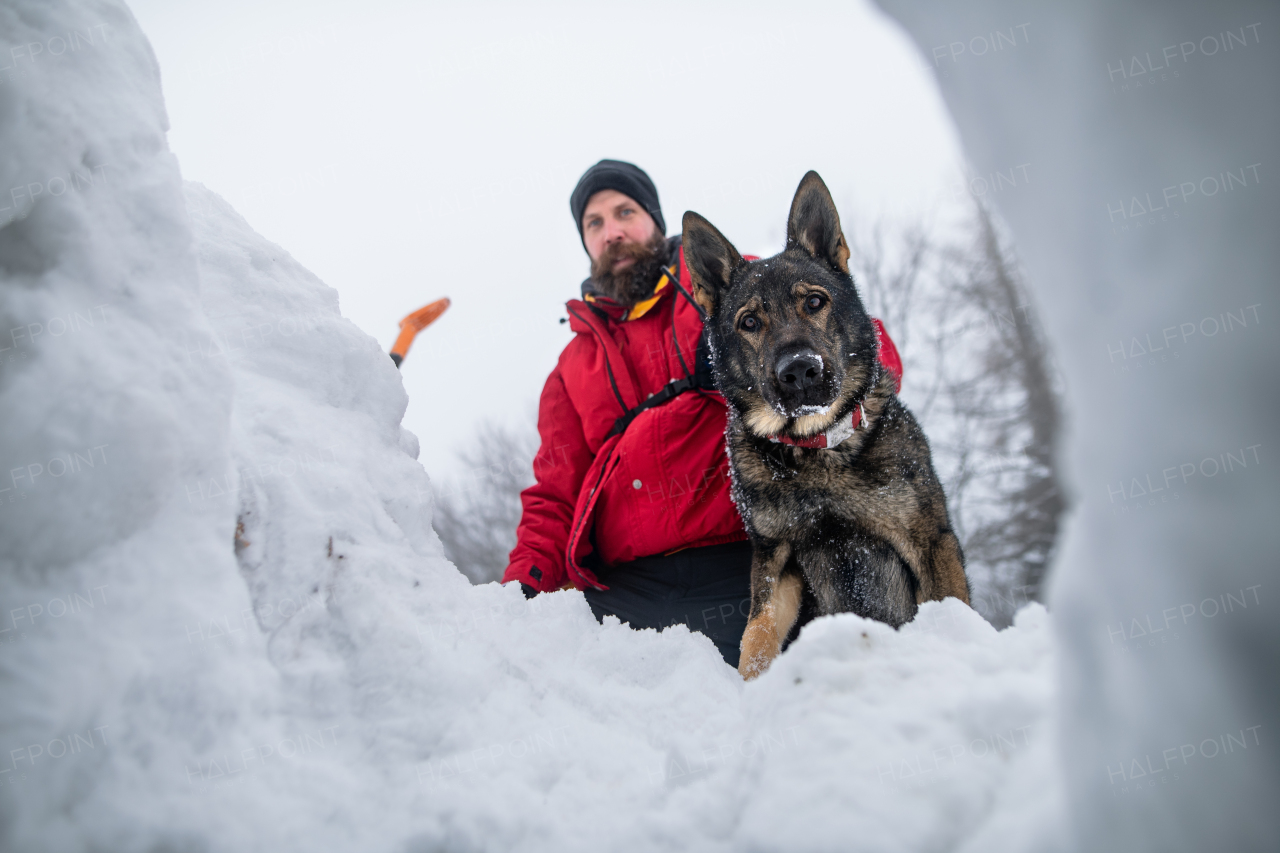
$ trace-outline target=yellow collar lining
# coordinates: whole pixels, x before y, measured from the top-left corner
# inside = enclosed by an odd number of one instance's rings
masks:
[[[632,307],[627,316],[627,320],[635,320],[647,313],[657,302],[661,297],[663,289],[666,287],[670,280],[670,276],[674,275],[674,268],[670,268],[663,276],[655,287],[654,295]]]

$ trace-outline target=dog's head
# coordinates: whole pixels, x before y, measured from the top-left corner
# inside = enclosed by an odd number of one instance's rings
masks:
[[[693,278],[695,299],[708,313],[707,327],[713,350],[717,385],[752,432],[762,436],[787,435],[801,440],[827,430],[866,395],[876,375],[877,347],[875,329],[860,300],[848,268],[849,251],[830,192],[816,172],[811,171],[801,180],[790,210],[785,251],[765,260],[747,262],[715,227],[694,211],[684,213],[683,240],[686,263]]]

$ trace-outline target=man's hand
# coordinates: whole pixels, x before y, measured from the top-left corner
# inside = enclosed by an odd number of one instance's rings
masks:
[[[520,587],[526,598],[531,599],[540,593],[540,591],[526,583],[520,582]],[[576,589],[572,582],[567,581],[554,591],[562,591]]]

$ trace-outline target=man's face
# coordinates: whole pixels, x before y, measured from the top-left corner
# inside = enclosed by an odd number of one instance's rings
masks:
[[[583,218],[584,242],[592,259],[591,278],[598,291],[622,304],[633,305],[651,294],[665,267],[668,255],[665,235],[660,232],[651,216],[636,202],[628,196],[615,190],[603,190],[590,197]]]
[[[621,244],[644,245],[650,243],[656,230],[656,224],[650,215],[643,207],[628,196],[616,190],[606,189],[593,194],[589,200],[583,214],[583,238],[587,251],[593,262],[597,261],[610,246]],[[618,272],[636,262],[630,257],[620,257],[613,261],[608,272]]]

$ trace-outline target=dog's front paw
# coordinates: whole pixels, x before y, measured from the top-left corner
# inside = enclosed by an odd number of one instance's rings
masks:
[[[779,646],[774,625],[769,617],[761,616],[747,624],[740,647],[740,660],[738,671],[745,680],[751,680],[763,673],[767,669],[779,652]]]
[[[761,655],[753,658],[741,657],[738,670],[744,681],[750,681],[762,674],[768,668],[773,658]]]

